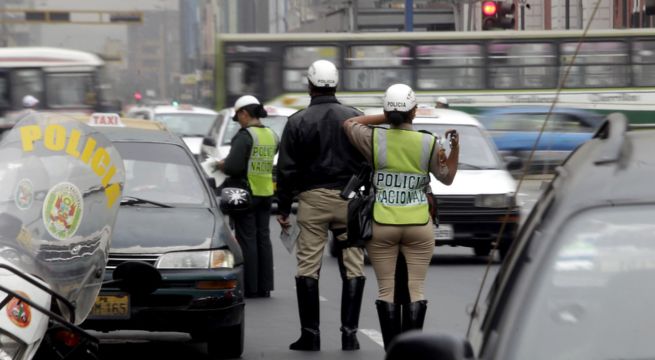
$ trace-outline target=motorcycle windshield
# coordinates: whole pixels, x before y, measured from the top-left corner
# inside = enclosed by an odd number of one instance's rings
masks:
[[[102,283],[115,220],[125,179],[123,161],[109,139],[100,132],[100,128],[90,126],[79,120],[60,114],[31,113],[24,116],[0,142],[0,229],[0,259],[28,274],[34,275],[46,283],[55,291],[75,304],[75,324],[83,321],[91,310]],[[70,318],[65,306],[58,306],[65,318]]]

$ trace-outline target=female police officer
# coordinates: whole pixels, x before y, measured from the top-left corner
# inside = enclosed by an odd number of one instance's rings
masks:
[[[262,125],[259,119],[268,115],[256,97],[249,95],[238,98],[234,106],[235,113],[233,120],[240,124],[241,128],[232,139],[230,152],[226,158],[218,163],[218,168],[230,177],[226,181],[226,185],[249,189],[253,199],[251,208],[247,211],[233,215],[235,223],[235,235],[242,249],[244,260],[244,274],[245,282],[244,291],[246,297],[269,297],[273,286],[273,257],[269,226],[273,189],[272,173],[274,156],[278,148],[279,141],[274,131]]]
[[[372,163],[374,169],[373,182],[376,196],[373,208],[373,235],[366,247],[378,281],[379,298],[376,302],[385,348],[399,332],[414,329],[422,329],[427,306],[423,291],[424,281],[434,249],[433,229],[426,192],[430,179],[429,173],[434,174],[438,180],[447,185],[451,184],[456,174],[459,154],[458,135],[455,130],[447,130],[446,135],[451,140],[451,153],[447,156],[440,149],[432,134],[413,131],[412,124],[416,109],[416,100],[414,92],[410,87],[402,84],[395,84],[388,88],[384,97],[384,114],[353,117],[343,124],[351,143]],[[403,306],[394,303],[395,263],[400,251],[405,256],[408,272],[408,285],[411,302]],[[390,129],[366,126],[379,125],[389,123]]]

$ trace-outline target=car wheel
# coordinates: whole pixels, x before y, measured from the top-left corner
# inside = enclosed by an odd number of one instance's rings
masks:
[[[244,347],[244,320],[240,324],[233,326],[217,330],[208,341],[207,346],[209,355],[211,359],[232,359],[241,357]]]
[[[487,256],[490,254],[491,250],[491,246],[487,245],[480,245],[482,246],[477,246],[473,248],[474,252],[476,256]]]

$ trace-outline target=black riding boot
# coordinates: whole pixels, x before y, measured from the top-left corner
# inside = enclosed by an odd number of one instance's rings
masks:
[[[366,278],[362,276],[343,281],[341,308],[341,314],[342,350],[358,350],[360,346],[356,335],[358,327],[361,306],[364,287]]]
[[[376,303],[385,350],[387,350],[391,342],[401,331],[401,306],[397,304],[389,303],[381,300],[377,300]]]
[[[319,280],[310,277],[296,276],[296,287],[299,313],[301,325],[301,336],[297,341],[291,344],[289,348],[293,350],[316,351],[320,351],[320,333],[319,326],[320,322],[319,301]]]
[[[403,332],[411,330],[422,330],[423,328],[427,307],[427,299],[418,301],[403,305],[402,314],[402,330]]]

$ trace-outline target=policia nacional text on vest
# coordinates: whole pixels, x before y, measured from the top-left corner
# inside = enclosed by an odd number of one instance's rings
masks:
[[[274,158],[278,147],[279,142],[276,135],[271,129],[264,127],[248,127],[247,130],[253,139],[253,143],[247,169],[247,177],[252,195],[265,197],[274,195],[273,180],[272,175]]]
[[[373,208],[373,218],[378,223],[388,225],[423,225],[429,222],[429,206],[426,191],[430,181],[429,172],[430,159],[436,142],[434,136],[416,131],[396,129],[373,128],[373,156],[374,170],[373,183],[376,194],[375,202]]]

